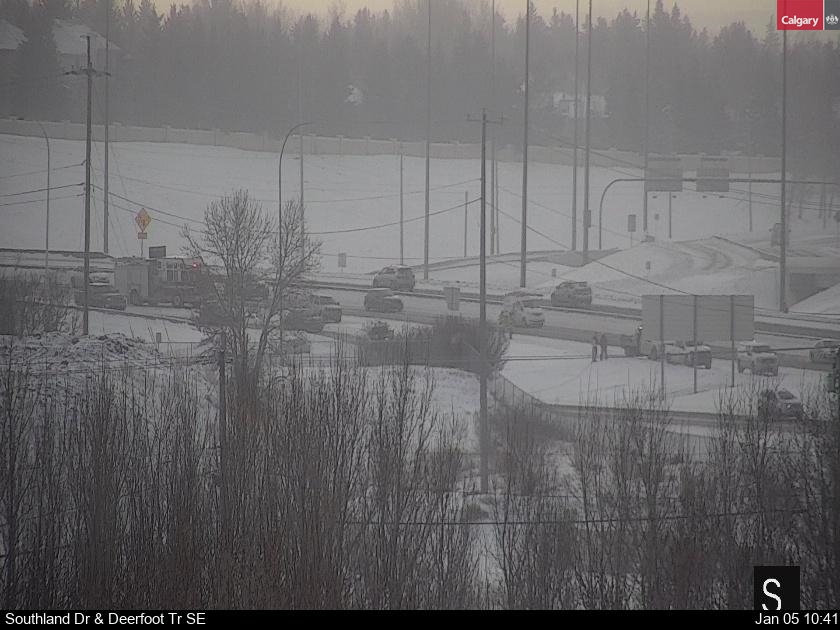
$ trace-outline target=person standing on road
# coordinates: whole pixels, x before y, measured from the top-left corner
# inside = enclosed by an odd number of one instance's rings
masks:
[[[600,337],[600,343],[601,353],[600,357],[602,361],[607,360],[608,356],[607,347],[608,349],[606,333],[602,333]]]
[[[592,361],[597,363],[598,357],[598,339],[597,334],[594,334],[592,340]]]

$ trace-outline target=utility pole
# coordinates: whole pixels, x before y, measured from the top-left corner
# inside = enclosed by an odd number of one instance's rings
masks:
[[[304,211],[304,158],[303,139],[302,124],[299,130],[299,157],[300,161],[299,166],[300,170],[299,174],[300,182],[300,215],[301,245],[302,251],[304,247],[305,230]],[[303,37],[299,44],[298,77],[298,123],[300,124],[303,119],[303,71],[302,67],[303,51]]]
[[[480,485],[482,493],[487,493],[489,485],[489,455],[490,447],[489,428],[487,416],[487,381],[489,368],[488,364],[486,347],[487,343],[486,284],[486,193],[487,185],[486,162],[486,129],[488,122],[501,125],[502,119],[488,121],[486,109],[482,109],[481,119],[467,118],[471,121],[476,122],[480,120],[482,127],[481,138],[481,178],[480,221],[480,326],[479,330],[480,374],[480,472],[481,480]]]
[[[105,10],[106,14],[105,23],[105,66],[104,89],[104,116],[105,120],[104,131],[104,185],[103,190],[104,194],[103,207],[103,250],[105,254],[109,254],[109,130],[110,126],[109,113],[109,59],[110,37],[109,33],[110,29],[110,6],[111,0],[105,0]]]
[[[496,157],[495,153],[496,149],[495,136],[491,131],[490,143],[491,147],[490,194],[491,196],[490,221],[490,252],[492,256],[495,252],[496,236],[496,216],[497,216],[494,197],[496,168],[495,167]],[[491,95],[490,104],[491,110],[495,111],[496,106],[495,79],[495,17],[496,13],[495,8],[495,0],[491,1],[491,62],[490,77]]]
[[[786,112],[787,52],[787,30],[782,30],[782,37],[783,46],[782,51],[782,118],[781,125],[782,141],[781,164],[781,217],[780,254],[779,307],[781,312],[787,313],[786,288],[786,260],[787,238],[786,179]]]
[[[749,226],[749,232],[753,232],[753,220],[752,197],[752,170],[750,165],[749,179],[748,186],[748,204]]]
[[[585,265],[588,261],[589,233],[589,225],[591,221],[591,215],[589,207],[590,187],[590,154],[591,132],[591,64],[592,42],[592,0],[589,0],[588,27],[587,50],[587,80],[585,140],[584,196],[583,248],[583,261]]]
[[[525,64],[524,97],[523,147],[522,203],[521,220],[521,254],[520,277],[520,287],[526,287],[527,230],[527,208],[528,144],[529,106],[529,76],[530,0],[526,0],[525,25]]]
[[[495,180],[493,189],[491,193],[493,197],[493,207],[496,211],[496,254],[502,254],[502,212],[499,206],[499,162],[497,159],[493,165],[493,169],[495,174],[493,178]]]
[[[432,24],[431,19],[431,0],[427,0],[427,12],[428,16],[427,37],[427,73],[426,126],[425,169],[425,203],[424,226],[424,269],[423,274],[424,280],[429,280],[429,229],[430,207],[430,145],[431,123],[431,28]]]
[[[404,265],[404,163],[404,157],[402,151],[400,154],[400,264]]]
[[[50,191],[51,187],[50,183],[51,165],[50,144],[48,134],[40,121],[36,121],[41,130],[45,140],[47,149],[47,165],[46,188],[46,215],[45,238],[45,271],[49,271],[49,230],[50,208]]]
[[[672,223],[673,225],[672,218],[672,200],[674,196],[670,191],[668,194],[668,236],[669,240],[672,240]]]
[[[87,65],[86,69],[87,81],[87,105],[86,130],[85,190],[85,202],[84,207],[85,211],[84,224],[84,268],[83,333],[86,337],[89,333],[89,305],[90,261],[90,219],[91,185],[91,150],[92,128],[92,89],[93,69],[91,59],[91,46],[90,35],[86,35],[87,51]]]
[[[468,193],[466,190],[464,193],[464,227],[463,250],[463,257],[466,258],[467,257],[468,231]]]
[[[645,114],[644,137],[643,149],[644,159],[644,177],[647,178],[649,158],[649,119],[650,97],[650,82],[649,78],[650,60],[650,28],[651,24],[650,15],[650,0],[647,2],[646,25],[646,40],[645,63]],[[647,236],[648,228],[648,195],[647,180],[643,190],[643,232]],[[591,0],[590,1],[590,21],[591,19]]]
[[[571,220],[572,224],[571,247],[572,251],[577,251],[577,184],[578,150],[579,138],[578,134],[579,76],[579,0],[576,0],[575,27],[575,52],[574,83],[574,123],[573,138],[574,142],[573,151],[573,167],[572,172],[573,176],[572,187],[572,215]]]

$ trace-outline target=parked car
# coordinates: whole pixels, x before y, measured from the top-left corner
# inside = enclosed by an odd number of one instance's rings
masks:
[[[592,292],[591,288],[587,282],[569,281],[564,281],[557,285],[552,292],[550,297],[552,306],[561,307],[589,307],[592,303]]]
[[[524,327],[542,327],[546,321],[543,309],[545,298],[537,293],[513,292],[504,297],[501,311],[499,317],[499,324],[503,326]]]
[[[803,407],[801,401],[792,393],[785,389],[772,390],[768,389],[759,393],[758,408],[758,413],[760,418],[798,420],[803,418]]]
[[[118,292],[114,286],[106,282],[90,282],[88,286],[88,304],[90,307],[123,310],[127,309],[127,300],[125,296]],[[84,305],[84,290],[76,290],[74,297],[75,302],[79,307]]]
[[[777,376],[779,369],[779,360],[777,354],[773,351],[769,345],[752,341],[744,343],[739,346],[736,360],[739,373],[743,373],[748,368],[753,375],[766,375]]]
[[[402,290],[407,291],[413,291],[415,286],[415,276],[413,271],[410,267],[402,265],[384,267],[374,276],[373,283],[373,288],[389,288],[396,291]]]
[[[403,309],[403,303],[401,299],[395,295],[390,288],[376,288],[371,290],[365,295],[364,302],[364,307],[366,311],[383,312],[401,312]]]
[[[696,361],[697,367],[703,367],[706,369],[711,369],[712,361],[712,353],[710,347],[699,342],[696,347],[690,342],[677,341],[673,344],[685,351],[684,362],[685,365],[693,367]]]
[[[283,329],[287,331],[302,331],[312,333],[318,333],[324,330],[324,323],[320,315],[314,314],[305,309],[287,309],[283,311],[281,319]]]
[[[340,323],[342,319],[342,309],[339,302],[331,296],[323,295],[313,295],[313,301],[318,308],[320,316],[325,323]]]
[[[811,362],[818,363],[833,363],[840,347],[840,340],[830,339],[824,339],[819,341],[815,344],[814,348],[809,351],[809,355]]]

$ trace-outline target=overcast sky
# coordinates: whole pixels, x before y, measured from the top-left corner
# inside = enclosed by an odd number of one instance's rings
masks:
[[[688,14],[695,26],[708,28],[714,32],[721,26],[739,20],[746,22],[759,36],[763,36],[765,26],[771,15],[775,13],[776,0],[681,0],[678,4],[684,13]],[[625,7],[637,10],[643,15],[646,9],[646,0],[593,0],[593,11],[596,15],[611,18]],[[335,4],[337,0],[283,0],[284,5],[297,11],[304,10],[326,14],[330,7]],[[393,0],[341,0],[340,4],[345,7],[345,13],[349,15],[359,8],[366,6],[373,10],[380,11],[393,6]],[[545,15],[550,15],[554,7],[569,13],[575,13],[575,0],[533,0],[539,12]],[[526,0],[496,0],[497,7],[508,17],[513,17],[522,12]],[[581,15],[585,15],[588,5],[588,0],[580,0]],[[668,10],[674,5],[673,0],[665,0],[665,5]],[[478,5],[483,0],[468,0]],[[158,0],[165,4],[167,0]],[[652,6],[657,0],[651,0]]]

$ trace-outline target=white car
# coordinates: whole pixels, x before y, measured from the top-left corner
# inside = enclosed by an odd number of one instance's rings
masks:
[[[779,360],[777,355],[769,345],[753,341],[745,343],[739,345],[736,361],[739,373],[743,373],[748,368],[753,375],[766,375],[777,376],[779,371]]]
[[[545,315],[542,307],[546,300],[539,294],[516,293],[505,296],[498,322],[503,325],[509,325],[515,327],[542,327],[545,322]]]

